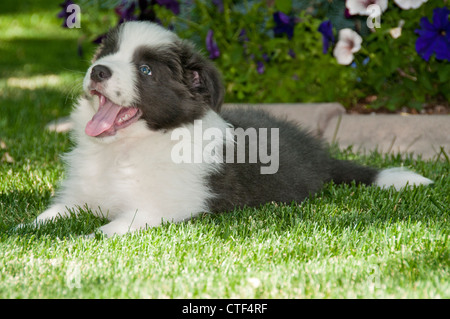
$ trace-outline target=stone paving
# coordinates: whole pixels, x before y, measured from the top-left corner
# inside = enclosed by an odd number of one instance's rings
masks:
[[[368,115],[348,114],[340,103],[312,103],[310,104],[264,104],[260,105],[240,104],[225,104],[224,108],[243,107],[256,107],[272,113],[276,116],[298,122],[300,126],[329,143],[337,143],[342,150],[353,144],[353,150],[362,153],[366,153],[376,150],[383,153],[401,154],[412,153],[416,158],[419,154],[423,159],[445,159],[444,151],[446,155],[450,157],[450,115],[419,115],[397,114],[372,114]]]

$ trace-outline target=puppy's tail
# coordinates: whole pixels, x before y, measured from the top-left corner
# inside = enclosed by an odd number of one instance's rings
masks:
[[[352,181],[369,185],[372,184],[384,188],[388,188],[391,186],[398,190],[406,186],[419,185],[428,185],[434,182],[433,181],[418,174],[401,167],[379,170],[369,167],[358,165],[350,161],[338,160],[334,159],[331,166],[331,179],[336,183],[349,183]]]

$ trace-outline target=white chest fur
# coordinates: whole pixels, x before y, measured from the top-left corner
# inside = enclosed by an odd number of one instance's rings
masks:
[[[203,146],[193,145],[195,140],[171,140],[172,131],[160,132],[153,132],[147,129],[144,123],[139,122],[129,128],[119,131],[116,136],[107,141],[96,140],[83,134],[81,125],[76,126],[81,130],[75,132],[76,146],[65,158],[67,165],[67,176],[62,185],[54,206],[61,207],[87,206],[96,214],[101,214],[111,220],[133,218],[137,228],[159,225],[162,220],[176,222],[184,220],[207,210],[206,202],[212,195],[207,184],[207,177],[221,166],[221,162],[205,160],[200,163],[178,163],[172,159],[172,151],[175,145],[181,143],[190,143],[194,149]],[[229,125],[214,112],[210,110],[202,119],[203,130],[213,127],[225,130]],[[73,115],[75,122],[86,123],[84,112],[75,111]],[[194,132],[194,125],[190,124],[183,127],[189,131]],[[216,140],[217,148],[222,148],[224,141]]]

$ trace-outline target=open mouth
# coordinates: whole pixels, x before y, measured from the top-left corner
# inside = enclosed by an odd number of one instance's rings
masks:
[[[86,134],[93,137],[102,137],[115,135],[117,131],[126,127],[136,122],[141,117],[142,113],[137,107],[126,107],[115,104],[105,96],[96,90],[91,90],[90,93],[99,97],[99,107],[97,112],[87,124],[85,130]]]

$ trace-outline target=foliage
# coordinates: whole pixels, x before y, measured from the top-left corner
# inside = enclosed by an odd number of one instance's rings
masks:
[[[426,62],[416,51],[415,45],[421,17],[431,18],[434,7],[447,7],[447,0],[428,1],[416,9],[403,10],[393,1],[389,1],[387,10],[382,14],[379,27],[371,29],[367,27],[368,16],[349,16],[345,0],[316,0],[304,1],[285,0],[267,1],[246,0],[144,1],[127,0],[108,2],[100,6],[97,1],[80,0],[85,12],[91,12],[83,23],[88,24],[87,38],[94,39],[90,25],[98,25],[100,18],[105,26],[111,25],[111,18],[104,14],[98,14],[98,10],[108,11],[114,8],[121,21],[141,19],[154,21],[172,29],[182,37],[189,39],[206,51],[216,50],[210,56],[222,72],[226,86],[226,102],[266,103],[271,102],[316,102],[339,101],[346,106],[352,106],[369,95],[373,97],[368,108],[384,108],[392,111],[404,107],[420,109],[427,103],[447,103],[450,98],[450,65],[448,60],[438,60],[434,56]],[[323,21],[328,21],[337,38],[338,31],[345,28],[356,30],[363,38],[362,46],[350,67],[338,64],[331,50],[322,53],[322,35],[318,29]],[[394,28],[402,33],[396,39],[392,34]]]

